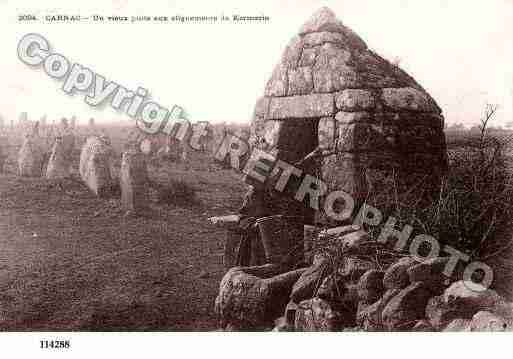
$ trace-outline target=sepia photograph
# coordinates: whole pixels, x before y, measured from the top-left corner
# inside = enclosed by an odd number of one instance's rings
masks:
[[[259,357],[259,345],[282,355],[309,356],[337,355],[334,346],[347,345],[346,355],[380,355],[381,346],[396,347],[397,338],[411,348],[458,346],[475,353],[476,338],[511,342],[513,318],[513,0],[468,1],[450,0],[216,1],[154,0],[28,1],[0,0],[0,43],[4,54],[0,62],[0,340],[3,347],[15,342],[36,354],[85,353],[101,334],[105,344],[94,353],[131,356],[129,345],[159,342],[158,356],[169,352],[168,346],[184,345],[183,354]],[[485,340],[479,348],[487,355]]]

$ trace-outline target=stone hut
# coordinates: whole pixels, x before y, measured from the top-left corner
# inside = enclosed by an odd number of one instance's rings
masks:
[[[359,36],[337,19],[334,13],[328,8],[320,8],[301,28],[298,35],[290,41],[265,88],[264,96],[258,99],[255,107],[250,144],[267,150],[276,149],[280,159],[295,163],[314,151],[316,174],[327,185],[329,190],[344,190],[352,195],[356,200],[365,198],[371,188],[375,188],[386,174],[393,173],[404,183],[411,185],[415,183],[437,183],[446,166],[446,150],[441,109],[432,98],[410,75],[373,52]]]

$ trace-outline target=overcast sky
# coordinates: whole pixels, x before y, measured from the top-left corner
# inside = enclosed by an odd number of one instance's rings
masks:
[[[110,108],[96,110],[85,104],[81,92],[71,98],[60,89],[62,83],[49,78],[42,69],[31,69],[16,57],[17,42],[27,33],[40,33],[50,41],[53,51],[63,54],[73,62],[77,62],[130,89],[140,86],[149,90],[153,100],[169,108],[176,104],[185,108],[192,121],[229,122],[246,122],[250,120],[255,100],[262,95],[264,86],[287,43],[313,12],[322,6],[329,6],[343,22],[359,34],[371,48],[387,59],[400,58],[402,67],[418,80],[432,95],[442,108],[448,123],[461,122],[471,124],[477,122],[485,102],[499,103],[502,107],[495,124],[502,124],[513,121],[513,0],[468,1],[464,0],[350,0],[316,1],[312,0],[208,1],[175,0],[139,1],[131,0],[41,1],[0,0],[0,43],[2,47],[0,61],[0,114],[5,119],[17,118],[20,111],[26,111],[32,121],[45,114],[51,119],[76,115],[81,123],[91,117],[101,121],[131,121],[129,117]],[[268,23],[187,25],[181,24],[73,24],[17,23],[17,14],[36,14],[41,16],[54,13],[72,15],[169,15],[267,15],[271,19]]]

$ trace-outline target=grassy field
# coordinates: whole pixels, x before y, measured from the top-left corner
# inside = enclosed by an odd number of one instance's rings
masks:
[[[209,225],[206,218],[233,212],[239,205],[245,188],[236,172],[217,168],[206,155],[194,154],[187,165],[168,163],[150,169],[151,178],[164,183],[169,179],[184,180],[196,189],[198,202],[185,207],[152,204],[151,210],[144,217],[124,217],[118,198],[103,200],[95,198],[78,179],[76,167],[74,178],[61,183],[38,178],[18,178],[12,173],[14,169],[13,155],[7,168],[10,173],[0,176],[0,330],[214,330],[217,324],[213,311],[213,304],[221,277],[224,232]]]

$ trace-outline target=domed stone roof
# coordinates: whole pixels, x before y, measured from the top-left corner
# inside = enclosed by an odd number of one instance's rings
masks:
[[[355,167],[366,171],[386,167],[407,167],[409,172],[439,173],[445,165],[446,154],[442,112],[433,98],[407,73],[369,49],[364,40],[341,22],[330,9],[324,7],[317,11],[300,29],[298,34],[288,44],[265,87],[264,95],[256,103],[252,125],[251,144],[268,149],[276,149],[295,154],[290,157],[295,161],[317,148],[332,150],[333,154],[324,158],[322,165],[322,179],[334,177],[338,183],[340,178],[349,175]],[[348,179],[353,185],[362,178]]]

